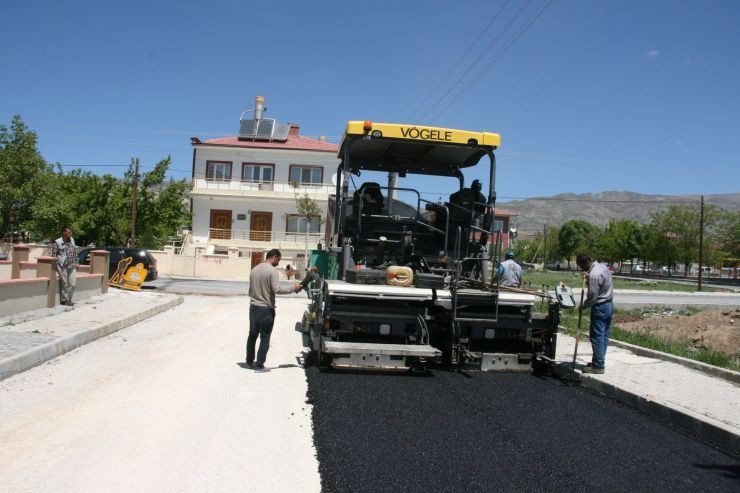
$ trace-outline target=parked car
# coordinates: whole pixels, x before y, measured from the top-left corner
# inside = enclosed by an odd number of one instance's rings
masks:
[[[109,278],[116,272],[119,263],[123,258],[132,257],[131,266],[141,263],[148,272],[145,282],[155,281],[158,277],[157,263],[155,258],[146,249],[140,248],[112,247],[99,247],[95,248],[85,248],[78,253],[78,263],[82,265],[90,265],[90,252],[94,250],[106,250],[110,252],[109,265]]]

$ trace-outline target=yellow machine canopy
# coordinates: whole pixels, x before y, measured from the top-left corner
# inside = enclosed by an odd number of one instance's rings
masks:
[[[338,156],[350,170],[368,170],[392,172],[454,176],[457,169],[475,165],[483,156],[500,146],[500,135],[495,133],[467,131],[435,127],[356,121],[349,121]]]

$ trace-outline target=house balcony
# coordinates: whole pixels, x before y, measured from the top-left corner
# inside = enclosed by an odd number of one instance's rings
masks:
[[[292,233],[272,231],[234,230],[210,228],[209,233],[208,244],[220,247],[233,247],[257,249],[266,249],[277,248],[283,250],[303,250],[307,245],[309,250],[314,249],[318,243],[323,242],[324,238],[324,233]]]
[[[327,200],[329,194],[336,192],[333,184],[305,184],[289,182],[280,182],[276,181],[262,182],[231,180],[215,180],[199,178],[193,180],[192,195],[220,196],[228,197],[281,198],[294,199],[296,193],[301,195],[307,194],[315,200]]]

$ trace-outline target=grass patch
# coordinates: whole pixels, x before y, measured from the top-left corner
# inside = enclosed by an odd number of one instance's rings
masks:
[[[560,309],[560,326],[564,329],[560,331],[572,337],[575,337],[578,331],[578,309]],[[590,310],[583,310],[581,325],[581,333],[585,332],[588,333],[590,322]],[[575,301],[578,303],[579,299]]]
[[[531,285],[532,288],[540,288],[544,285],[549,286],[551,290],[562,281],[568,286],[572,288],[580,288],[582,284],[580,273],[576,272],[566,271],[553,272],[529,271],[524,273],[524,282]],[[617,278],[613,278],[613,285],[615,289],[661,290],[661,291],[684,292],[696,292],[696,284],[683,284],[646,279],[642,280],[637,280]],[[704,286],[701,292],[708,292],[723,291]]]
[[[611,338],[642,347],[686,358],[716,366],[736,371],[740,371],[740,365],[735,364],[730,356],[717,352],[705,350],[699,350],[682,343],[657,338],[642,332],[625,331],[616,326],[611,329]]]

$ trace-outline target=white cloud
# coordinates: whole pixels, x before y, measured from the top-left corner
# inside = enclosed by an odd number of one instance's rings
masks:
[[[673,145],[675,146],[679,149],[683,151],[684,150],[688,150],[689,147],[687,142],[684,140],[680,138],[672,138],[668,141]]]
[[[657,50],[650,50],[645,54],[646,58],[656,58],[659,56],[660,52]]]

